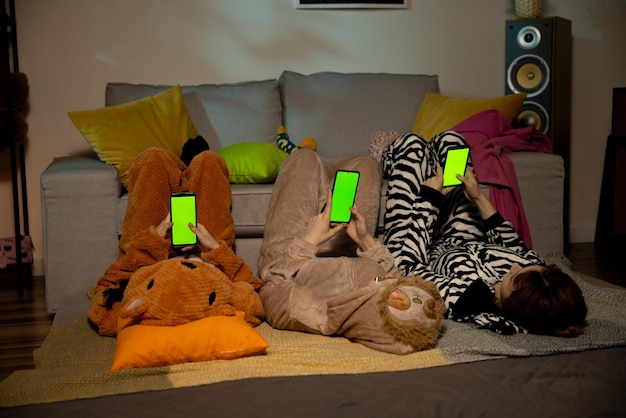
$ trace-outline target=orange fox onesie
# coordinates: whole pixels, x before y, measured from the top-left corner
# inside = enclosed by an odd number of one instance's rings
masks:
[[[167,240],[157,234],[155,228],[169,213],[169,197],[172,192],[191,191],[197,195],[197,219],[221,245],[217,249],[193,254],[203,261],[217,267],[212,274],[224,275],[234,283],[247,283],[255,290],[261,287],[261,280],[254,276],[249,266],[233,252],[235,236],[233,219],[230,211],[231,193],[225,161],[212,151],[205,151],[195,156],[187,167],[176,155],[158,148],[150,148],[139,155],[131,165],[128,190],[129,200],[120,240],[120,250],[117,261],[111,265],[97,282],[95,294],[88,310],[88,316],[101,335],[115,336],[124,288],[134,273],[139,269],[173,257],[190,256],[172,247]],[[248,322],[252,325],[258,325],[265,315],[257,292],[246,292],[254,297],[240,298],[237,309],[243,311]],[[185,286],[185,277],[180,278],[179,286]],[[117,298],[111,297],[117,292]]]

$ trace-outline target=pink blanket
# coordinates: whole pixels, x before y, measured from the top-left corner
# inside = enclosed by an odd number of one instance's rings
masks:
[[[506,220],[510,220],[518,233],[529,249],[533,247],[524,211],[516,175],[512,161],[507,157],[506,153],[518,151],[528,151],[552,153],[552,143],[548,136],[532,128],[525,128],[513,129],[510,124],[501,113],[495,110],[486,110],[470,117],[451,129],[463,135],[470,147],[471,156],[476,176],[479,182],[490,186],[489,192],[490,200]]]

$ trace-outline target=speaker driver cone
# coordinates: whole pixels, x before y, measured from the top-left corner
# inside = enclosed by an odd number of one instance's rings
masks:
[[[509,66],[507,70],[507,82],[510,89],[516,93],[526,93],[528,97],[532,97],[542,93],[547,88],[549,81],[549,67],[545,60],[536,55],[523,55],[514,60]]]
[[[527,91],[533,91],[537,89],[541,84],[542,80],[542,73],[541,69],[537,64],[533,63],[526,63],[521,65],[519,69],[516,74],[516,83],[523,89]]]
[[[518,128],[534,127],[537,130],[545,134],[549,128],[549,116],[545,108],[536,102],[524,102],[521,107],[520,110],[513,121],[513,127]]]
[[[517,35],[517,44],[523,49],[528,50],[536,48],[540,44],[541,40],[541,31],[537,27],[531,26],[528,26],[521,28]]]

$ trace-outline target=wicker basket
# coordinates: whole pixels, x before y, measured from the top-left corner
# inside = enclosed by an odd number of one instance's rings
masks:
[[[537,18],[541,16],[543,4],[543,0],[515,0],[515,14],[520,18]]]

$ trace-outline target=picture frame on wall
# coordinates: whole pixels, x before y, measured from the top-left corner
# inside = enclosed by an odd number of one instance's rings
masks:
[[[345,0],[341,1],[323,0],[294,0],[296,9],[377,9],[404,9],[408,8],[408,0]]]

